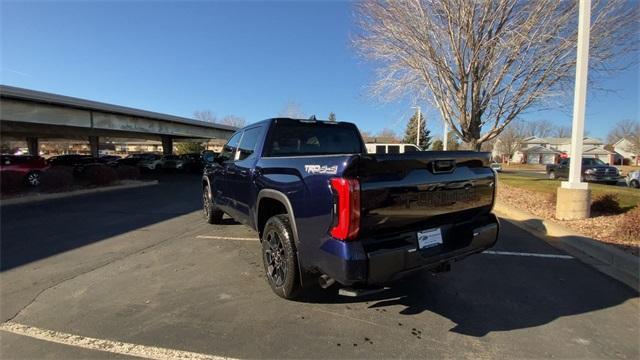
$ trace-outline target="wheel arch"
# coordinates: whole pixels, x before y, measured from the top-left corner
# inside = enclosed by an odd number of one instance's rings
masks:
[[[295,220],[295,216],[292,205],[288,197],[283,193],[279,191],[271,189],[264,189],[259,192],[257,199],[255,215],[254,216],[254,223],[261,239],[262,235],[262,231],[268,219],[275,215],[282,214],[286,214],[289,218],[290,223],[296,245],[299,243],[297,227]]]

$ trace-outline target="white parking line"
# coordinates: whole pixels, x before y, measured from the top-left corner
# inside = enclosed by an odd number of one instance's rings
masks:
[[[197,238],[204,239],[225,240],[244,241],[257,241],[260,239],[256,238],[253,238],[235,237],[217,236],[199,235],[195,237]]]
[[[9,321],[4,323],[0,324],[0,330],[45,341],[77,347],[86,349],[150,359],[165,360],[171,359],[194,360],[235,360],[234,358],[224,357],[172,349],[141,345],[109,340],[99,339],[81,336],[29,326]]]
[[[564,255],[550,254],[528,253],[517,252],[497,251],[485,251],[482,253],[486,254],[501,255],[518,256],[537,257],[548,258],[569,259],[573,259],[573,257],[572,256]]]

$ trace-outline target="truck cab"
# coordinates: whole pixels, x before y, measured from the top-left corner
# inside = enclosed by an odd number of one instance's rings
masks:
[[[269,285],[276,294],[285,298],[294,298],[302,288],[316,282],[325,288],[336,282],[341,288],[358,289],[382,286],[415,271],[445,269],[453,262],[491,247],[496,242],[499,226],[497,219],[491,212],[495,196],[495,174],[489,166],[490,154],[473,152],[410,152],[402,154],[368,154],[357,127],[350,123],[298,119],[276,118],[249,125],[232,135],[221,154],[205,168],[202,182],[204,215],[209,223],[221,223],[223,213],[256,230],[260,237],[264,268]]]

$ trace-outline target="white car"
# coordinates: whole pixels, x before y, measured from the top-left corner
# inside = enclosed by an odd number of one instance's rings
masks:
[[[629,172],[625,179],[628,186],[634,188],[640,188],[640,170],[634,170],[636,171]]]
[[[496,162],[492,162],[490,165],[491,169],[492,169],[497,172],[502,172],[502,165],[500,163]]]

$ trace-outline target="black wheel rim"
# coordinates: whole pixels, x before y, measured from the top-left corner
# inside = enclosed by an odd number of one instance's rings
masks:
[[[274,231],[272,231],[267,234],[265,241],[267,242],[267,248],[265,251],[265,258],[267,265],[267,274],[271,281],[278,287],[284,284],[287,274],[287,266],[284,248],[281,237]]]
[[[210,213],[211,209],[211,203],[209,197],[208,191],[206,188],[203,192],[203,212],[206,218],[207,217],[208,217]]]

